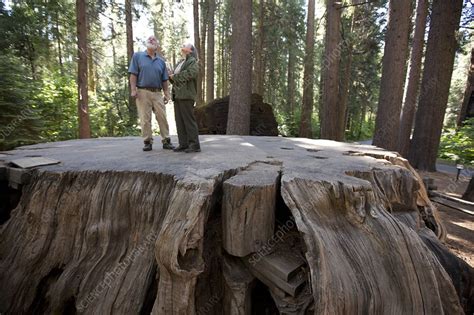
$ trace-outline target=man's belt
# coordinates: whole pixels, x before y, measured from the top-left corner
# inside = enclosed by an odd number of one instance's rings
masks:
[[[162,90],[162,88],[158,88],[146,87],[137,87],[138,89],[142,89],[147,90],[153,92],[161,92]]]

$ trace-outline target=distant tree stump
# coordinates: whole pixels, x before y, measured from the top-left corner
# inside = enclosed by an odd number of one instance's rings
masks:
[[[195,114],[199,129],[199,134],[226,134],[227,122],[229,103],[229,96],[219,99],[217,99],[206,105],[197,107],[195,109]],[[272,110],[272,106],[264,102],[261,96],[256,94],[252,94],[250,120],[250,135],[257,136],[278,136],[278,125]]]
[[[474,176],[472,176],[470,181],[466,190],[462,197],[462,199],[469,201],[474,202]]]
[[[210,136],[201,136],[202,152],[198,154],[178,154],[160,149],[146,153],[141,150],[141,140],[137,137],[78,140],[23,147],[0,156],[4,162],[0,169],[0,201],[4,202],[0,235],[0,282],[5,289],[0,296],[0,313],[169,314],[246,314],[250,312],[298,314],[452,314],[471,313],[473,309],[473,270],[450,252],[439,240],[445,233],[434,206],[429,200],[421,179],[408,162],[397,155],[378,148],[330,141],[273,137]],[[9,187],[9,174],[15,174],[9,161],[34,155],[62,161],[61,163],[22,171],[26,175]]]

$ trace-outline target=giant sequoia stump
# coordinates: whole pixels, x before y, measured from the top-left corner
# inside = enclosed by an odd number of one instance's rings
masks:
[[[460,314],[472,304],[472,269],[448,273],[444,267],[457,260],[438,239],[444,237],[444,229],[417,173],[397,154],[373,147],[318,140],[269,137],[201,136],[203,153],[187,154],[158,150],[144,153],[140,138],[108,138],[50,143],[24,147],[0,155],[4,162],[0,169],[1,182],[0,279],[2,290],[0,297],[0,312],[4,313],[167,314],[233,314],[268,313],[303,314]],[[14,159],[36,156],[60,160],[60,164],[25,170],[13,169],[8,163]],[[12,176],[16,175],[15,189],[7,187]]]
[[[194,111],[198,125],[200,134],[219,134],[224,135],[226,134],[227,122],[229,107],[229,96],[227,96],[222,98],[213,100],[213,101],[203,106],[196,107]],[[278,136],[278,125],[274,115],[271,105],[263,102],[263,97],[257,94],[252,94],[251,102],[250,123],[250,135],[257,136]]]

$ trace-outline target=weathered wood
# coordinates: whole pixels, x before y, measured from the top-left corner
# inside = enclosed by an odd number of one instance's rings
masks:
[[[11,161],[10,164],[11,164],[20,168],[26,169],[35,167],[40,166],[51,165],[60,163],[61,162],[57,160],[40,157],[29,157],[25,158],[17,159]]]
[[[31,172],[27,170],[23,169],[17,168],[8,167],[7,169],[9,185],[10,185],[14,188],[17,188],[19,184],[20,185],[28,184],[30,180],[31,176]]]
[[[226,134],[229,103],[229,95],[220,99],[217,99],[204,106],[196,107],[195,110],[195,114],[199,129],[199,134]],[[250,135],[259,136],[278,136],[278,126],[272,110],[272,106],[263,102],[262,96],[252,93],[250,113]]]
[[[252,310],[251,299],[251,291],[255,282],[255,278],[247,269],[241,260],[237,258],[229,256],[225,256],[223,262],[223,272],[225,283],[225,287],[224,308],[225,314],[234,315],[250,315]]]
[[[265,268],[265,265],[260,263],[252,263],[249,259],[244,258],[245,264],[252,274],[261,281],[269,287],[272,288],[281,290],[294,297],[300,291],[307,279],[305,274],[301,272],[297,274],[289,280],[285,281],[269,270]]]
[[[309,284],[305,284],[300,293],[295,297],[288,295],[271,288],[270,292],[277,307],[281,315],[282,314],[289,315],[293,315],[314,314],[314,301]]]
[[[256,163],[244,171],[224,182],[223,189],[223,210],[222,215],[223,237],[223,246],[228,253],[235,256],[243,257],[258,250],[267,240],[271,238],[274,232],[275,216],[275,205],[277,197],[277,192],[280,174],[280,166],[261,163]]]
[[[272,274],[277,277],[284,281],[288,281],[298,274],[301,270],[305,263],[305,261],[299,257],[297,253],[286,250],[277,250],[272,252],[267,255],[261,257],[254,265],[259,265],[259,269],[263,271],[261,272]]]
[[[464,205],[451,200],[439,197],[433,197],[432,200],[433,201],[437,203],[448,207],[465,213],[470,215],[474,215],[474,208],[471,206]]]
[[[304,310],[317,314],[458,314],[469,311],[469,290],[473,284],[472,268],[464,265],[459,269],[448,267],[454,261],[445,247],[439,254],[437,237],[443,238],[445,231],[418,175],[407,162],[396,154],[373,147],[319,140],[260,137],[202,136],[202,152],[197,155],[179,154],[157,150],[145,154],[141,151],[142,141],[137,137],[91,139],[31,146],[10,152],[4,162],[34,154],[64,162],[31,170],[31,181],[22,187],[21,199],[0,228],[0,282],[5,289],[0,296],[0,313],[15,313],[160,314],[222,314],[226,299],[222,288],[227,268],[219,255],[226,250],[220,236],[226,181],[249,173],[255,166],[281,169],[281,178],[276,180],[276,203],[271,208],[294,219],[294,229],[285,233],[304,239],[298,252],[304,253],[307,272],[307,291],[304,284],[292,298],[269,280],[266,285],[281,313],[298,314]],[[241,313],[262,302],[247,289],[242,289],[236,308]],[[429,247],[421,235],[426,226],[429,230],[436,246]],[[251,192],[260,190],[263,176],[256,176],[257,172]],[[232,196],[232,200],[245,202],[246,198]],[[213,258],[210,253],[210,244],[215,248]],[[87,164],[82,158],[87,154]],[[216,231],[214,238],[209,231]]]

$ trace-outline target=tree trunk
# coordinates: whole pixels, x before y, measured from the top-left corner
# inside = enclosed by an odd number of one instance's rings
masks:
[[[58,48],[58,60],[60,69],[60,73],[63,75],[64,73],[63,60],[61,42],[61,36],[59,24],[59,16],[60,18],[59,12],[59,8],[57,8],[56,11],[55,29],[56,33],[56,37]]]
[[[207,27],[208,5],[207,6],[208,0],[202,0],[201,3],[201,40],[200,49],[201,47],[200,63],[200,67],[202,75],[202,81],[201,79],[202,89],[200,104],[202,105],[205,104],[206,98],[206,49]]]
[[[380,89],[373,144],[380,147],[390,150],[398,150],[398,139],[400,120],[399,121],[403,98],[404,85],[406,77],[406,65],[408,54],[408,45],[410,26],[410,20],[412,9],[412,0],[390,0],[390,10],[384,50],[382,75]]]
[[[304,63],[303,95],[301,116],[299,132],[299,137],[312,138],[312,121],[314,85],[314,31],[315,27],[314,23],[315,17],[315,0],[309,0],[308,3],[307,24],[306,41],[306,51]]]
[[[79,129],[79,138],[90,138],[91,136],[88,107],[88,62],[87,58],[88,54],[87,41],[87,4],[86,0],[76,0],[76,12],[77,16],[76,20],[77,24],[78,52],[78,77],[77,81],[78,91],[78,107]]]
[[[207,48],[207,78],[206,89],[207,87],[206,94],[206,103],[211,102],[214,98],[214,73],[215,51],[215,0],[208,0],[209,5],[208,14],[208,25]]]
[[[94,94],[96,93],[96,72],[93,51],[89,46],[88,49],[88,92]]]
[[[133,41],[133,19],[132,4],[132,0],[125,0],[125,7],[126,29],[126,34],[127,56],[127,65],[129,65],[134,52]],[[137,117],[136,110],[135,100],[129,92],[128,102],[129,120],[130,118],[129,125],[133,125],[136,121]],[[130,82],[128,77],[128,85],[130,88]]]
[[[254,70],[254,74],[255,84],[253,84],[254,88],[254,92],[264,97],[264,72],[265,74],[264,67],[264,48],[265,34],[264,30],[265,4],[264,0],[259,0],[259,10],[257,38],[257,44],[256,51],[254,55],[255,61]]]
[[[199,56],[199,61],[198,59],[199,67],[199,71],[197,79],[197,98],[198,106],[201,105],[202,93],[202,86],[203,70],[201,58],[202,58],[201,51],[201,46],[199,30],[200,26],[199,11],[199,0],[193,0],[193,7],[194,29],[194,44]]]
[[[472,202],[474,202],[474,177],[471,177],[471,179],[465,192],[462,197],[462,199]]]
[[[416,114],[415,127],[409,155],[410,161],[414,167],[423,170],[436,171],[436,161],[445,112],[447,104],[457,44],[456,33],[459,27],[463,0],[446,1],[440,0],[434,0],[433,5],[429,35],[427,44],[425,61],[418,109]]]
[[[236,0],[232,2],[232,41],[231,48],[232,52],[231,75],[231,85],[229,110],[227,125],[227,134],[248,135],[250,130],[250,110],[252,87],[252,0]]]
[[[466,87],[464,94],[463,102],[458,116],[457,123],[458,128],[462,127],[464,121],[469,118],[474,117],[474,48],[472,48],[471,53],[471,60]]]
[[[415,28],[413,37],[412,48],[410,63],[410,68],[408,82],[400,124],[398,151],[403,157],[408,157],[411,136],[416,109],[416,103],[419,90],[421,73],[425,31],[428,11],[428,0],[418,0],[417,4]]]
[[[169,154],[158,154],[152,160],[137,149],[141,138],[104,138],[58,142],[25,147],[9,152],[0,168],[0,207],[4,208],[6,198],[16,197],[17,203],[9,205],[0,229],[0,282],[5,289],[0,296],[0,309],[7,314],[212,314],[245,314],[246,310],[278,308],[272,312],[261,311],[255,314],[462,314],[460,299],[466,304],[472,301],[473,270],[442,245],[443,227],[438,218],[438,211],[430,201],[421,178],[407,162],[393,153],[359,145],[322,140],[302,140],[277,137],[244,137],[203,135],[203,152],[188,159]],[[62,160],[60,164],[24,169],[8,166],[12,162],[32,155]],[[254,289],[249,284],[256,278],[260,281]],[[300,292],[293,290],[295,283],[302,284]],[[228,255],[228,251],[237,255],[249,255],[242,258]],[[465,314],[473,314],[466,306]],[[13,185],[24,185],[16,190]]]
[[[286,123],[289,133],[292,134],[294,133],[294,114],[296,95],[296,86],[297,82],[296,73],[296,54],[294,44],[290,41],[288,52],[288,61],[287,84],[287,98],[285,111],[286,111]]]
[[[342,141],[344,137],[344,112],[342,108],[342,104],[338,102],[339,90],[339,72],[342,47],[340,36],[341,12],[340,3],[335,0],[327,0],[327,23],[325,41],[325,52],[322,72],[323,78],[322,109],[321,134],[321,138]]]
[[[350,92],[350,88],[352,84],[352,73],[353,51],[353,42],[347,38],[347,35],[344,39],[343,43],[340,44],[342,49],[342,46],[346,46],[346,60],[345,60],[342,74],[342,78],[340,78],[340,88],[338,96],[338,106],[343,114],[339,117],[344,121],[338,121],[341,140],[343,140],[345,136],[345,129],[351,129],[349,125],[350,117],[348,107],[348,101]],[[353,0],[351,4],[355,5],[353,15],[352,13],[351,19],[350,28],[346,34],[351,34],[354,31],[355,23],[360,17],[359,10],[357,5],[360,3],[360,0]]]

